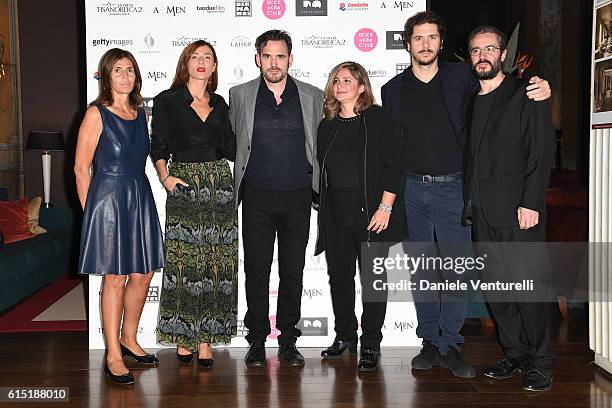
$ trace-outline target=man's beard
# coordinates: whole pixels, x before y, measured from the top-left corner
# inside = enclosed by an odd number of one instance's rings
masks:
[[[490,61],[482,60],[478,61],[477,63],[472,65],[472,70],[477,78],[477,79],[482,80],[490,80],[496,77],[501,70],[501,60],[497,59],[492,65]],[[482,63],[487,63],[492,68],[488,71],[480,71],[475,68]]]
[[[262,73],[264,77],[268,82],[273,83],[278,83],[282,81],[286,78],[287,74],[281,71],[283,70],[279,70],[280,75],[276,76],[273,76],[269,75],[267,71],[262,71]]]
[[[436,54],[432,49],[425,49],[427,50],[422,50],[416,55],[412,55],[412,56],[416,62],[418,64],[422,66],[427,66],[432,64],[437,60],[439,55],[439,50]],[[431,52],[431,59],[427,60],[424,61],[419,59],[418,54],[423,53],[421,52],[427,51]]]

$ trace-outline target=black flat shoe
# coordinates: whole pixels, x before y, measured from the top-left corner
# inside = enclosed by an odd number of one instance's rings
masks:
[[[188,364],[192,362],[193,360],[193,353],[186,355],[179,354],[177,348],[177,354],[176,354],[179,361],[180,361],[183,363]]]
[[[203,368],[207,368],[208,369],[213,367],[214,362],[214,358],[204,359],[202,359],[198,358],[198,365]]]
[[[326,360],[340,358],[345,351],[349,349],[349,353],[353,354],[357,354],[357,346],[356,342],[347,342],[339,340],[335,340],[333,344],[329,347],[321,352],[321,357]]]
[[[302,355],[298,350],[295,343],[287,342],[279,345],[278,354],[279,359],[283,364],[291,366],[305,366],[305,361]]]
[[[523,361],[517,360],[510,358],[504,358],[498,362],[495,366],[487,369],[484,373],[485,376],[496,379],[505,379],[509,378],[523,370]]]
[[[379,359],[381,352],[377,350],[366,348],[362,348],[360,354],[358,365],[358,372],[370,372],[377,371],[378,367]]]
[[[132,358],[136,361],[141,364],[153,366],[159,366],[159,360],[155,356],[150,354],[146,354],[142,356],[137,355],[130,350],[122,344],[120,343],[121,352],[122,356],[127,356]]]
[[[128,373],[121,375],[114,375],[110,370],[108,366],[108,363],[105,363],[104,370],[105,374],[113,380],[114,382],[125,385],[130,385],[134,383],[134,378],[130,370],[128,370]]]
[[[552,372],[548,370],[545,370],[533,368],[525,372],[523,383],[523,389],[527,391],[543,391],[550,390],[552,386]]]
[[[247,367],[262,367],[267,365],[266,354],[264,342],[260,340],[256,340],[251,343],[248,351],[246,355],[244,360]]]

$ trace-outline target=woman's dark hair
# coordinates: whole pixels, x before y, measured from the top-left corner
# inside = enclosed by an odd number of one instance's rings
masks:
[[[268,41],[285,41],[287,48],[289,56],[292,50],[292,41],[290,35],[285,31],[273,29],[265,32],[256,38],[255,46],[260,56],[263,49]]]
[[[190,58],[199,47],[206,46],[211,50],[214,62],[217,66],[209,80],[206,89],[209,92],[215,92],[218,85],[218,61],[215,49],[209,41],[201,40],[196,40],[185,47],[180,55],[175,74],[171,87],[173,89],[186,85],[190,77],[187,66],[188,62]]]
[[[441,41],[443,41],[445,36],[445,26],[444,22],[440,16],[435,13],[431,11],[424,11],[416,14],[409,18],[406,22],[404,28],[404,40],[405,44],[410,44],[410,40],[414,30],[414,26],[425,24],[435,24],[437,28]]]
[[[468,46],[468,53],[471,49],[471,42],[476,35],[488,33],[494,34],[498,37],[498,41],[500,49],[500,53],[507,49],[507,44],[508,42],[507,37],[502,31],[497,28],[493,26],[484,26],[480,26],[475,29],[469,34],[467,42]]]
[[[117,48],[113,48],[105,52],[101,58],[98,66],[99,82],[99,93],[96,99],[89,105],[91,106],[99,103],[105,106],[110,106],[114,103],[113,98],[111,84],[111,76],[112,70],[117,61],[126,58],[132,63],[134,69],[135,77],[134,87],[130,93],[128,102],[131,108],[136,110],[143,105],[143,99],[141,95],[142,79],[138,65],[133,55],[128,51]]]

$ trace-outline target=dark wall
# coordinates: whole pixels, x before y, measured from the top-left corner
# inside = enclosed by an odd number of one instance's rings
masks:
[[[84,6],[81,0],[56,0],[52,1],[20,0],[18,6],[22,118],[24,146],[30,130],[42,130],[61,131],[67,143],[67,152],[53,152],[52,169],[51,201],[56,205],[77,204],[73,175],[74,151],[76,136],[86,101],[85,75],[84,28]],[[40,152],[34,151],[24,151],[24,175],[25,193],[27,197],[43,194]]]

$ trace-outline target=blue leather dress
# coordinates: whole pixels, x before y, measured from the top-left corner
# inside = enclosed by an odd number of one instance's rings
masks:
[[[88,192],[84,211],[80,245],[80,256],[78,272],[82,274],[106,274],[125,275],[133,273],[145,273],[164,267],[163,239],[158,216],[150,185],[145,174],[145,166],[150,148],[150,142],[144,110],[139,109],[136,120],[124,120],[100,104],[96,104],[102,117],[103,129],[93,159],[93,175]]]

